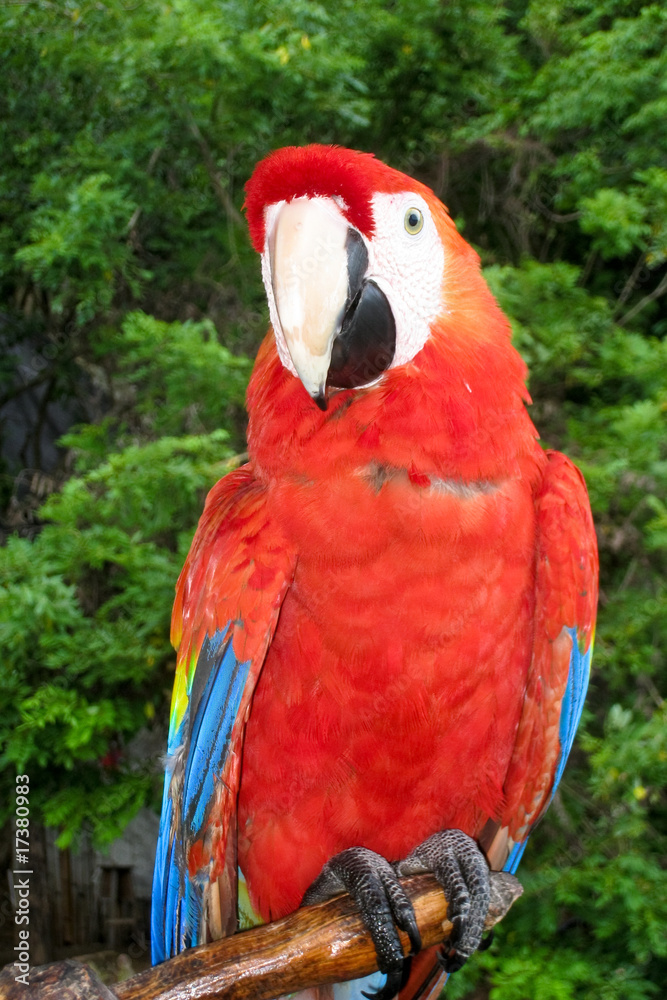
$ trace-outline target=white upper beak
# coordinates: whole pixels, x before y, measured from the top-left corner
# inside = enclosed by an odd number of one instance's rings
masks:
[[[342,325],[348,297],[348,259],[346,245],[350,225],[332,199],[302,197],[279,206],[268,236],[270,277],[277,315],[289,354],[295,369],[306,390],[316,401],[324,398],[333,342]]]

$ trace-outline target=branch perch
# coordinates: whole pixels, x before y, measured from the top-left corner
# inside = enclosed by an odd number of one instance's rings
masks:
[[[217,942],[197,947],[113,987],[119,1000],[217,1000],[269,1000],[305,988],[364,976],[377,970],[375,949],[353,902],[347,894],[320,905],[302,908],[282,920],[245,931]],[[424,948],[439,944],[449,936],[453,925],[446,919],[447,905],[441,888],[431,875],[418,875],[401,881],[413,904]],[[492,897],[486,924],[488,930],[502,918],[523,890],[516,877],[503,873],[491,873]],[[406,956],[410,947],[407,935],[399,932]]]
[[[369,975],[377,969],[374,946],[349,895],[342,895],[324,904],[303,908],[277,922],[248,930],[214,943],[199,946],[113,987],[113,991],[102,983],[92,970],[71,959],[30,969],[28,984],[16,982],[16,968],[9,964],[0,973],[0,1000],[215,1000],[271,1000],[294,991]],[[436,945],[448,938],[453,925],[446,919],[447,905],[442,889],[431,875],[418,875],[400,881],[412,901],[424,948]],[[491,873],[491,901],[486,923],[487,931],[500,920],[523,891],[519,882],[512,874]],[[410,950],[407,936],[399,931],[405,955]]]

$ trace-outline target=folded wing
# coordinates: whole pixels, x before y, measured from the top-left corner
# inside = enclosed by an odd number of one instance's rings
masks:
[[[549,463],[536,502],[537,524],[536,555],[536,602],[532,660],[514,749],[505,784],[506,803],[501,823],[487,833],[485,846],[493,868],[515,871],[529,834],[550,803],[562,775],[580,719],[588,683],[593,645],[598,588],[598,560],[596,539],[586,488],[581,473],[563,454],[548,451]]]
[[[246,465],[225,477],[211,491],[178,585],[172,620],[172,641],[178,652],[171,714],[162,812],[153,885],[152,918],[153,963],[161,962],[186,948],[234,932],[236,919],[236,806],[244,729],[253,693],[294,570],[295,556],[267,512],[265,490]]]

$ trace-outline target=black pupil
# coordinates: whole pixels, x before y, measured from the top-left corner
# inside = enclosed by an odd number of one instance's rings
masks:
[[[418,225],[419,221],[419,215],[415,212],[411,212],[408,218],[409,227],[414,228]]]

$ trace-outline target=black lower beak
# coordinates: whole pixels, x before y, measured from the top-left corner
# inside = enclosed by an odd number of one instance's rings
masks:
[[[396,325],[387,297],[373,281],[368,280],[363,282],[357,294],[348,307],[339,333],[334,341],[326,385],[336,388],[356,388],[372,382],[388,368],[394,358],[396,342]]]
[[[368,253],[363,239],[355,229],[349,229],[346,246],[348,262],[348,302],[339,331],[334,340],[327,378],[327,385],[337,389],[356,388],[372,382],[389,367],[394,356],[396,336],[395,321],[387,298],[375,283],[366,277],[368,269]],[[318,396],[317,403],[323,410],[326,406],[326,400],[323,406]]]

